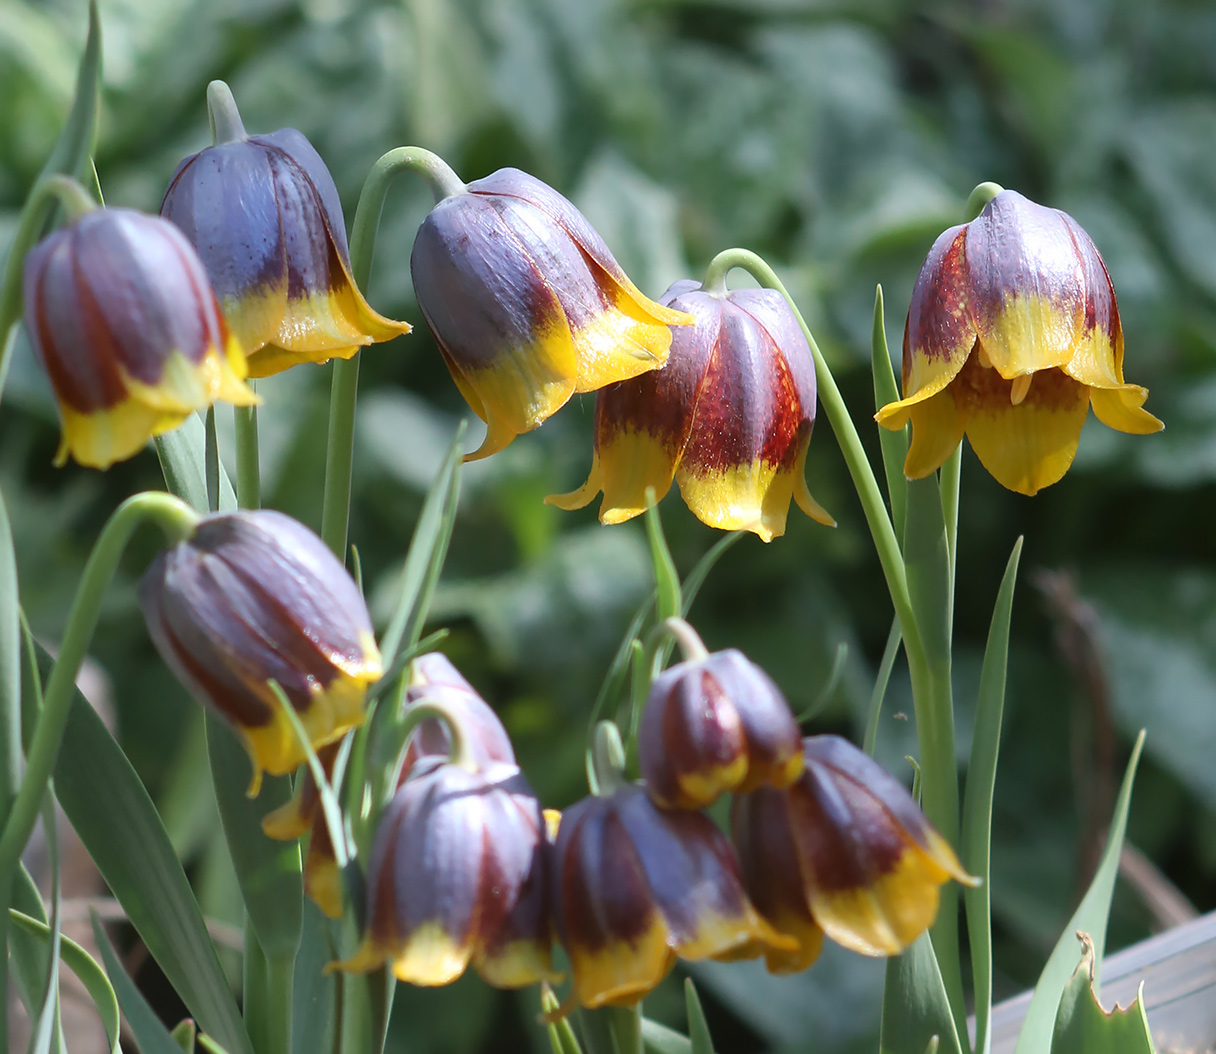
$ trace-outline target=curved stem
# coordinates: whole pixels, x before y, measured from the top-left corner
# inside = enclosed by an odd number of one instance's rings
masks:
[[[333,368],[322,517],[321,537],[340,560],[345,560],[350,508],[355,414],[361,353],[356,352],[350,359],[335,361]],[[366,180],[357,206],[350,241],[351,272],[356,286],[365,291],[370,275],[379,224],[389,185],[400,171],[417,171],[430,183],[438,200],[464,192],[466,188],[449,166],[432,152],[416,147],[402,147],[387,152],[375,163]]]
[[[995,182],[984,182],[977,185],[971,193],[965,207],[965,217],[969,221],[977,217],[984,207],[1005,189]]]
[[[213,138],[213,143],[217,145],[246,138],[247,134],[232,93],[226,82],[217,79],[210,82],[207,88],[206,96],[209,122]]]
[[[747,270],[761,285],[781,293],[791,308],[809,344],[815,363],[819,399],[836,436],[864,511],[900,625],[906,648],[910,655],[923,656],[923,648],[911,605],[902,553],[875,477],[847,407],[813,335],[797,306],[774,271],[761,257],[751,251],[735,248],[717,254],[707,269],[707,282],[735,267]]]
[[[690,624],[682,618],[671,617],[664,620],[656,629],[673,639],[679,644],[684,661],[699,661],[708,657],[709,653],[702,640]]]
[[[470,771],[476,771],[478,766],[472,751],[471,743],[455,710],[446,703],[425,696],[407,706],[402,717],[400,731],[402,738],[402,760],[410,738],[419,725],[428,719],[439,719],[445,726],[450,740],[449,759],[451,763]]]
[[[625,784],[624,770],[626,761],[624,749],[617,726],[611,721],[602,721],[596,727],[592,751],[593,768],[595,775],[595,795],[603,797],[611,796]]]
[[[187,537],[198,523],[199,515],[183,502],[163,492],[137,494],[118,507],[101,532],[86,565],[69,617],[57,659],[47,682],[42,707],[27,756],[27,768],[0,838],[0,877],[11,874],[32,831],[46,785],[55,764],[73,697],[76,677],[86,653],[99,616],[104,593],[113,576],[130,537],[140,524],[152,520],[162,529],[171,545]]]

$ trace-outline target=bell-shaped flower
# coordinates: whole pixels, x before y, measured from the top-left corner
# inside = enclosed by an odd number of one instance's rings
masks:
[[[783,534],[791,497],[812,518],[829,526],[835,523],[810,495],[803,473],[816,408],[816,380],[812,353],[799,324],[781,294],[771,290],[706,291],[693,281],[680,281],[668,288],[660,303],[693,315],[694,325],[675,330],[666,368],[604,389],[597,395],[593,462],[587,483],[574,492],[545,498],[562,509],[581,509],[603,490],[599,518],[602,523],[620,523],[645,511],[647,488],[653,488],[657,500],[667,493],[674,478],[689,509],[707,525],[726,530],[747,529],[768,541]]]
[[[247,135],[233,109],[227,115],[227,138],[181,161],[161,204],[161,214],[178,226],[199,252],[227,318],[249,357],[249,375],[256,378],[276,374],[298,363],[351,358],[362,346],[393,339],[412,327],[382,316],[371,308],[353,279],[342,208],[333,178],[316,150],[298,130],[288,128],[264,135]]]
[[[328,917],[336,919],[342,917],[343,903],[342,878],[335,851],[324,816],[317,784],[310,767],[305,767],[298,778],[294,794],[289,801],[263,818],[262,829],[268,837],[283,841],[294,841],[309,833],[308,848],[303,867],[303,890]],[[327,777],[331,777],[341,743],[334,742],[317,749],[316,754]]]
[[[802,735],[783,695],[768,675],[735,648],[674,664],[654,679],[641,721],[638,739],[638,760],[648,795],[660,806],[693,809],[709,805],[726,791],[745,793],[767,784],[784,788],[797,779],[803,768]]]
[[[435,651],[418,657],[411,664],[409,682],[403,703],[403,714],[415,705],[437,702],[458,720],[471,753],[472,762],[481,769],[496,761],[515,766],[516,759],[510,739],[496,712],[475,690],[444,654]],[[427,756],[449,756],[452,746],[447,724],[439,717],[420,721],[409,740],[400,777],[401,782],[407,779],[414,765]]]
[[[417,300],[460,392],[487,427],[486,438],[472,459],[493,454],[555,413],[575,392],[589,392],[664,366],[672,337],[669,325],[686,325],[689,316],[649,300],[630,281],[587,219],[564,197],[539,180],[516,169],[502,169],[442,199],[419,228],[412,251],[411,270]]]
[[[470,963],[489,984],[510,989],[553,978],[546,859],[548,849],[541,806],[517,767],[496,762],[478,771],[435,757],[421,760],[382,815],[374,840],[368,872],[367,933],[355,955],[335,968],[363,973],[388,963],[399,981],[425,986],[446,985],[460,977]]]
[[[365,603],[353,579],[318,537],[293,519],[271,510],[210,515],[202,519],[191,536],[155,559],[140,585],[140,599],[152,639],[165,662],[200,701],[230,720],[252,756],[255,791],[263,770],[275,775],[291,772],[306,760],[306,753],[269,682],[276,682],[294,709],[315,749],[333,741],[363,721],[367,687],[381,676],[382,665]]]
[[[103,469],[140,451],[150,438],[177,427],[189,415],[220,400],[247,407],[258,399],[243,381],[247,370],[241,345],[227,327],[197,254],[177,229],[166,221],[125,208],[96,208],[44,239],[26,257],[24,273],[24,323],[34,351],[46,370],[59,407],[63,433],[55,464],[62,464],[69,455],[83,465]]]
[[[934,243],[914,286],[903,343],[903,399],[883,407],[875,417],[885,427],[896,430],[911,421],[912,435],[904,474],[921,479],[938,468],[966,435],[984,467],[1006,488],[1029,495],[1060,480],[1071,464],[1089,407],[1108,427],[1134,434],[1154,433],[1164,426],[1143,408],[1147,389],[1123,382],[1124,343],[1113,285],[1093,241],[1069,214],[1039,205],[1008,189],[991,200],[974,221],[945,231]]]
[[[939,905],[939,887],[951,878],[973,885],[948,843],[930,826],[909,792],[870,757],[840,736],[822,735],[804,739],[805,769],[800,779],[785,791],[766,787],[734,800],[731,828],[747,891],[758,911],[780,932],[797,940],[796,950],[768,952],[766,965],[775,972],[794,972],[806,968],[819,955],[823,934],[850,950],[872,956],[898,955],[934,922]]]
[[[626,784],[604,797],[587,797],[562,813],[553,854],[554,909],[560,940],[571,962],[574,998],[585,1007],[634,1004],[666,976],[677,958],[730,960],[793,952],[795,942],[777,933],[748,902],[728,840],[704,813],[657,808],[640,786]]]

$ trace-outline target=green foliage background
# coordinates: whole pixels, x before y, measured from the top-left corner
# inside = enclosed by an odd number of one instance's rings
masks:
[[[154,210],[179,159],[208,144],[203,88],[213,76],[229,80],[251,132],[293,125],[308,135],[332,168],[350,218],[366,170],[387,148],[411,142],[441,152],[466,180],[512,163],[549,181],[584,209],[635,281],[652,296],[736,243],[764,253],[787,277],[876,453],[867,362],[874,283],[884,284],[893,350],[916,271],[935,234],[959,220],[970,187],[989,178],[1073,214],[1097,241],[1120,295],[1130,381],[1146,384],[1167,432],[1141,440],[1088,423],[1075,466],[1063,482],[1031,500],[1000,490],[967,451],[963,469],[955,671],[963,758],[985,630],[1004,561],[1018,533],[1026,533],[1025,577],[1015,609],[1005,744],[997,786],[993,889],[999,998],[1031,984],[1082,888],[1086,847],[1101,836],[1087,810],[1095,785],[1092,702],[1071,676],[1032,578],[1035,569],[1070,569],[1097,616],[1120,751],[1141,725],[1149,732],[1128,835],[1202,911],[1216,907],[1216,255],[1216,8],[1189,0],[995,0],[982,4],[901,0],[397,0],[102,0],[106,76],[97,167],[109,203]],[[582,749],[588,709],[624,625],[651,584],[641,525],[609,527],[541,505],[542,496],[580,484],[590,463],[591,398],[584,398],[495,458],[471,466],[433,623],[453,626],[446,649],[505,716],[527,774],[548,804],[565,805],[582,793]],[[798,710],[820,694],[839,643],[849,647],[843,676],[816,728],[858,736],[891,612],[858,506],[828,428],[822,425],[807,463],[812,492],[841,522],[832,532],[791,513],[788,535],[766,547],[750,535],[727,554],[691,613],[710,647],[737,645],[772,672]],[[466,413],[412,301],[408,254],[430,192],[404,179],[386,209],[369,298],[384,312],[416,323],[414,334],[364,354],[352,528],[373,606],[381,617],[422,496],[461,413]],[[23,599],[37,635],[54,643],[95,531],[123,496],[161,483],[151,451],[105,474],[50,466],[58,431],[50,391],[21,345],[0,413],[0,477],[15,529]],[[135,604],[134,585],[154,538],[115,586],[93,653],[114,682],[123,742],[162,810],[209,913],[239,923],[239,899],[206,787],[200,716],[153,654]],[[772,980],[756,965],[695,968],[720,1049],[851,1051],[874,1045],[882,966],[837,951],[800,978]],[[79,0],[0,0],[0,248],[67,108],[87,18]],[[261,385],[265,500],[318,528],[329,369],[301,368]],[[390,1050],[414,1052],[522,1049],[540,1041],[533,996],[502,995],[471,979],[441,993],[400,991]],[[880,757],[897,772],[914,748],[909,689],[897,672],[880,733]],[[685,572],[717,537],[670,497],[662,508],[676,560]],[[1112,947],[1146,935],[1152,915],[1126,885],[1116,898]],[[679,1025],[682,993],[670,982],[646,1006]]]

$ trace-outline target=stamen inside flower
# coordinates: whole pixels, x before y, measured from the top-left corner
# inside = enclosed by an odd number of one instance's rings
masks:
[[[1024,401],[1030,389],[1033,374],[1026,374],[1013,378],[1011,387],[1010,398],[1012,406],[1018,406]]]

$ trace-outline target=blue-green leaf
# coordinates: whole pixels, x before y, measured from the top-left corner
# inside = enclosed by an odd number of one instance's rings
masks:
[[[589,1054],[643,1054],[641,1006],[627,1007],[606,1006],[593,1010],[579,1009],[578,1017],[584,1050]]]
[[[1050,1054],[1156,1054],[1143,1005],[1143,983],[1132,1004],[1125,1009],[1117,1006],[1109,1013],[1100,1006],[1095,988],[1095,949],[1088,934],[1079,933],[1083,951],[1081,961],[1064,990],[1057,1013]]]
[[[1014,545],[997,595],[982,666],[976,706],[975,724],[962,813],[961,858],[966,871],[982,880],[982,885],[963,891],[972,961],[976,1031],[975,1054],[988,1054],[991,1048],[990,1019],[992,1003],[992,975],[990,861],[992,806],[999,751],[1005,691],[1010,620],[1022,543],[1021,537]]]
[[[909,445],[908,425],[894,432],[881,426],[878,429],[894,529],[898,538],[903,539],[907,499],[907,483],[903,469]],[[876,288],[872,332],[872,371],[876,410],[900,398],[891,362],[885,327],[883,291],[881,285]]]
[[[153,804],[131,764],[83,695],[75,692],[54,773],[56,796],[95,864],[168,980],[203,1029],[216,1036],[235,1054],[252,1054],[248,1037],[192,891]],[[39,664],[48,671],[52,659],[39,647]]]
[[[84,985],[98,1011],[110,1042],[112,1054],[120,1054],[120,1025],[119,1006],[115,992],[102,968],[83,947],[65,936],[61,938],[61,959]],[[47,924],[16,909],[9,909],[9,916],[16,927],[35,938],[49,951],[51,944],[51,931]]]
[[[28,1048],[31,1054],[49,1054],[64,1048],[60,1018],[59,973],[62,950],[60,878],[60,868],[56,814],[51,794],[52,788],[48,786],[41,811],[48,852],[48,864],[51,877],[50,944],[43,1001]]]
[[[692,1045],[690,1039],[669,1028],[649,1019],[643,1018],[642,1025],[642,1035],[645,1054],[692,1054]]]
[[[155,438],[154,442],[167,489],[200,512],[209,511],[206,471],[204,422],[196,415],[190,415],[178,428]],[[216,467],[219,474],[219,509],[227,511],[237,508],[235,493],[222,463]]]
[[[686,1009],[688,1019],[691,1054],[715,1054],[709,1028],[693,980],[686,977],[684,986]]]
[[[1093,938],[1095,977],[1100,969],[1111,900],[1118,869],[1136,771],[1144,743],[1143,730],[1135,742],[1116,804],[1106,844],[1093,880],[1082,901],[1065,927],[1036,985],[1013,1054],[1040,1054],[1049,1048],[1061,996],[1072,974],[1075,951],[1072,943],[1077,932],[1085,932]]]
[[[882,1054],[923,1054],[935,1036],[945,1054],[961,1054],[961,1048],[953,1017],[931,941],[927,933],[918,938],[901,956],[888,959],[884,990],[880,1047]]]
[[[167,1030],[135,984],[128,975],[117,955],[95,911],[90,913],[94,935],[119,1004],[141,1054],[182,1054],[182,1049]]]

